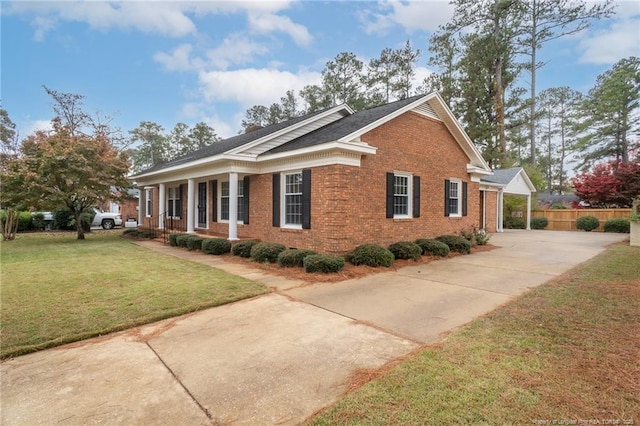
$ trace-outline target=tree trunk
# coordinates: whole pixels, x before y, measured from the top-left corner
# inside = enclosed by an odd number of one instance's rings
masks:
[[[499,0],[496,0],[495,7],[495,12],[493,26],[493,34],[495,46],[495,52],[497,56],[494,62],[495,90],[494,101],[496,113],[497,135],[499,150],[501,157],[500,161],[503,162],[506,152],[506,140],[504,120],[504,97],[502,76],[504,59],[503,54],[500,48],[501,41],[500,36],[500,25]]]
[[[81,213],[77,211],[74,211],[74,216],[76,224],[77,235],[77,239],[80,240],[84,240],[85,238],[85,233],[83,228],[82,225],[80,215],[81,217]]]
[[[536,129],[535,122],[537,102],[536,97],[536,70],[537,48],[537,39],[536,35],[537,31],[537,0],[532,0],[532,20],[531,43],[531,63],[530,61],[531,73],[530,96],[531,97],[530,114],[530,162],[534,167],[536,163]]]

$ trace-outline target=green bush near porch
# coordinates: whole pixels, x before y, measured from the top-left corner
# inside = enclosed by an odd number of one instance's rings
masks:
[[[415,241],[418,246],[420,246],[422,250],[422,254],[443,257],[447,256],[450,252],[449,246],[443,242],[433,239],[419,239]]]
[[[358,246],[351,252],[347,256],[347,260],[354,265],[365,265],[375,267],[379,266],[388,267],[392,266],[395,259],[393,253],[387,249],[379,245],[373,244],[365,244]]]
[[[341,257],[333,255],[319,255],[309,255],[304,258],[303,265],[306,273],[336,273],[343,269],[345,265],[345,259]]]
[[[265,263],[274,263],[277,261],[278,255],[286,249],[284,245],[277,243],[264,242],[260,242],[252,246],[250,253],[250,257],[255,261]]]
[[[219,238],[209,238],[211,239],[206,239],[202,242],[201,249],[203,253],[208,254],[216,255],[220,255],[231,252],[231,243],[227,239]]]
[[[232,245],[231,250],[231,255],[247,258],[251,257],[251,250],[253,246],[259,242],[255,240],[245,240],[243,241],[239,241]]]
[[[471,254],[471,243],[465,238],[461,236],[453,235],[444,235],[436,238],[436,240],[444,243],[448,246],[451,251],[455,251],[464,254]]]

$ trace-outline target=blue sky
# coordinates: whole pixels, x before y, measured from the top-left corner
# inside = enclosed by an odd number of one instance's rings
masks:
[[[431,33],[450,19],[453,8],[445,1],[383,1],[359,1],[267,1],[117,2],[25,1],[1,3],[1,101],[23,137],[40,128],[45,128],[52,117],[51,102],[41,85],[60,91],[85,95],[85,109],[115,117],[113,123],[125,132],[134,128],[142,121],[154,121],[164,126],[167,132],[179,121],[190,125],[204,120],[225,138],[237,134],[246,109],[255,104],[272,104],[291,88],[296,92],[307,84],[319,83],[324,64],[343,51],[352,52],[366,62],[386,47],[399,48],[408,40],[423,53],[418,64],[416,79],[421,80],[431,72],[428,66],[428,39]],[[620,59],[631,55],[640,56],[640,1],[620,0],[615,18],[599,22],[587,31],[561,39],[542,48],[540,60],[549,63],[539,72],[538,89],[566,86],[585,92],[594,84],[596,77]]]

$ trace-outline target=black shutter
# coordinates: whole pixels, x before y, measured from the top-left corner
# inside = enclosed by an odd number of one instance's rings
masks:
[[[444,197],[444,215],[448,217],[450,214],[449,208],[450,188],[450,180],[445,180]]]
[[[250,177],[246,175],[243,179],[243,195],[244,213],[243,220],[244,224],[249,224],[249,210],[250,188]]]
[[[177,189],[177,194],[178,200],[177,204],[175,208],[175,213],[176,217],[181,218],[182,216],[182,185],[179,185]]]
[[[395,178],[394,173],[387,173],[386,176],[386,218],[394,218],[394,200]]]
[[[467,182],[462,182],[462,216],[467,216]]]
[[[218,191],[217,192],[218,186],[218,181],[213,179],[210,183],[212,190],[212,212],[211,216],[212,218],[212,222],[217,222],[217,211],[218,199],[217,195]]]
[[[420,176],[413,176],[413,218],[419,218],[420,216]]]
[[[271,224],[275,227],[280,227],[280,173],[274,173],[272,177],[273,177],[272,194],[272,210],[273,214],[272,219],[273,223]]]
[[[311,229],[311,169],[303,169],[302,172],[302,229]]]

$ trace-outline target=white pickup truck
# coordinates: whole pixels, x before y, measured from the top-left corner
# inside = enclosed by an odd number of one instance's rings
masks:
[[[123,222],[122,220],[122,216],[118,213],[104,212],[94,207],[95,215],[93,221],[91,225],[93,227],[100,226],[104,229],[112,229],[116,226],[121,226]]]

